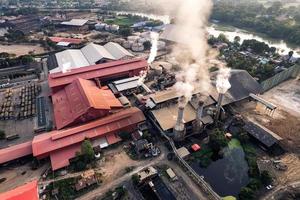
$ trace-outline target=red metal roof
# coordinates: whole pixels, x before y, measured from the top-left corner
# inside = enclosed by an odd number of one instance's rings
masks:
[[[0,149],[0,164],[5,163],[9,161],[17,159],[25,156],[33,154],[32,153],[32,142],[30,141],[24,143],[12,146],[4,149]]]
[[[122,108],[122,105],[119,101],[110,90],[104,90],[97,87],[93,81],[81,79],[80,78],[75,80],[69,85],[57,92],[52,95],[52,99],[54,111],[54,116],[56,124],[57,129],[63,128],[71,124],[77,120],[85,122],[106,115],[111,110],[117,108]],[[91,108],[98,110],[99,111],[91,111]]]
[[[38,156],[49,153],[56,150],[61,149],[74,144],[82,142],[85,138],[91,139],[107,135],[113,133],[117,132],[118,130],[123,129],[132,125],[135,125],[145,120],[143,113],[137,108],[128,108],[116,113],[83,125],[72,128],[65,130],[56,130],[51,132],[38,135],[32,140],[33,155]]]
[[[33,181],[21,186],[14,189],[0,194],[0,199],[3,200],[39,200],[37,180],[35,180]]]
[[[50,154],[50,158],[51,162],[52,170],[56,170],[67,166],[70,164],[70,159],[75,157],[76,153],[81,151],[81,145],[79,142],[78,144],[72,145],[62,149],[55,151]],[[121,141],[121,139],[113,133],[112,133],[105,136],[108,143],[110,145],[114,144],[120,141]]]
[[[62,42],[67,42],[71,44],[78,44],[82,43],[82,40],[80,39],[71,38],[57,37],[49,37],[49,39],[53,42],[57,43]]]
[[[195,151],[195,152],[201,149],[201,147],[197,144],[193,144],[192,147],[193,151]]]
[[[73,145],[62,149],[58,151],[56,151],[50,154],[50,157],[52,170],[56,170],[67,166],[70,164],[70,159],[75,157],[76,153],[76,152],[80,152],[81,148],[81,147],[80,143]]]
[[[138,70],[140,71],[146,69],[147,65],[148,65],[146,60],[142,59],[132,59],[130,60],[124,60],[114,61],[102,64],[95,65],[79,68],[73,69],[69,72],[63,73],[61,72],[49,74],[49,76],[48,80],[50,88],[52,88],[69,84],[73,81],[78,78],[86,79],[103,78],[108,78],[116,76],[116,75],[125,73],[130,74],[130,71]],[[139,74],[135,74],[133,75],[137,75]]]

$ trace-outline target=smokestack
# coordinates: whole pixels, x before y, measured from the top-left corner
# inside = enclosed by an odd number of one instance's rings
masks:
[[[177,141],[183,140],[185,135],[185,127],[183,119],[184,115],[184,108],[185,106],[183,98],[182,100],[181,98],[179,103],[178,110],[178,114],[176,123],[174,129],[174,139]]]
[[[203,113],[204,102],[203,101],[199,101],[198,103],[197,114],[196,118],[197,116],[197,120],[201,120]]]
[[[215,118],[216,123],[219,119],[220,117],[221,108],[224,95],[223,93],[219,93],[217,105],[217,109],[215,117]]]
[[[200,133],[203,127],[203,124],[201,120],[203,115],[204,102],[203,101],[199,101],[198,104],[196,116],[196,119],[193,124],[193,131],[196,133]]]

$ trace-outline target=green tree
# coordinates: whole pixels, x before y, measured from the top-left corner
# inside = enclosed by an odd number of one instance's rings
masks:
[[[149,41],[147,41],[143,43],[145,50],[149,50],[151,47],[151,42]]]
[[[227,145],[227,141],[225,137],[224,132],[219,129],[215,129],[209,136],[209,145],[212,149],[214,152],[218,152],[221,148],[226,146]]]
[[[272,177],[270,175],[268,171],[264,171],[262,172],[260,177],[262,182],[264,185],[268,185],[272,183]]]
[[[248,187],[252,189],[253,191],[257,191],[258,190],[262,187],[262,184],[260,180],[255,178],[251,179],[247,186]]]
[[[132,33],[132,32],[131,28],[124,27],[126,28],[120,28],[119,30],[119,34],[124,37],[127,37],[131,35]]]
[[[122,140],[129,140],[131,138],[131,134],[126,131],[122,131],[118,134],[119,136]]]
[[[1,130],[0,131],[0,140],[3,139],[7,138],[6,137],[5,131]]]
[[[243,132],[239,134],[238,137],[238,138],[240,142],[245,144],[246,143],[249,141],[249,137],[247,133],[245,132]]]
[[[84,162],[87,163],[92,162],[90,161],[94,160],[94,153],[95,155],[91,142],[88,140],[84,140],[82,144],[81,145],[81,154],[83,157]]]
[[[34,61],[32,60],[34,60],[32,56],[28,55],[23,55],[25,56],[20,56],[20,57],[22,64],[28,64],[32,62]]]
[[[242,200],[252,200],[254,196],[254,192],[251,188],[247,187],[243,187],[240,192],[239,195],[239,199]]]
[[[221,33],[221,35],[220,33],[217,39],[222,42],[227,43],[229,43],[229,41],[225,35]]]
[[[290,59],[293,55],[295,53],[292,51],[291,50],[288,54]]]
[[[234,43],[240,44],[239,43],[241,40],[240,36],[235,36],[234,39]]]
[[[138,175],[137,174],[133,174],[135,175],[132,175],[131,179],[134,185],[138,185],[140,181],[140,179]]]

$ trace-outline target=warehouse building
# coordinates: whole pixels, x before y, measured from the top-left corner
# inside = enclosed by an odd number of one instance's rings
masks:
[[[59,129],[93,120],[93,119],[100,118],[107,115],[111,112],[115,111],[123,107],[119,101],[109,89],[105,88],[104,89],[100,88],[92,81],[79,78],[75,80],[70,84],[63,89],[57,92],[52,95],[52,99],[54,111],[55,122],[57,129]]]
[[[4,192],[0,194],[0,199],[5,200],[39,200],[38,187],[38,182],[37,180],[33,180],[33,181],[27,183],[11,190]]]
[[[89,44],[80,49],[71,49],[65,50],[54,55],[56,62],[47,62],[51,68],[50,73],[65,72],[74,69],[88,66],[107,62],[112,61],[123,59],[127,59],[133,57],[133,55],[117,43],[109,42],[103,46],[92,43]],[[63,39],[61,41],[64,41],[69,44],[74,41]],[[60,41],[58,38],[53,38],[57,41]]]
[[[83,19],[70,19],[72,20],[68,21],[61,22],[60,26],[76,31],[76,30],[79,31],[83,31],[88,29],[88,25],[87,24],[89,20]]]
[[[146,60],[142,59],[132,59],[130,60],[123,60],[100,64],[88,66],[89,67],[71,69],[69,72],[64,73],[60,72],[51,74],[49,74],[48,83],[49,81],[49,86],[52,90],[52,92],[56,92],[63,88],[67,85],[71,83],[78,78],[82,78],[88,80],[92,80],[97,79],[101,84],[116,80],[140,75],[140,72],[146,69],[148,65]]]
[[[49,157],[51,162],[52,170],[60,169],[69,165],[71,159],[75,157],[76,152],[80,151],[81,144],[85,139],[89,139],[92,143],[93,147],[98,148],[98,147],[103,148],[121,141],[117,133],[124,131],[131,133],[138,130],[138,125],[146,120],[142,111],[137,108],[128,108],[85,124],[71,128],[62,130],[55,130],[51,132],[44,133],[34,137],[33,141],[17,145],[0,150],[0,165],[19,158],[32,155],[39,159],[43,159]]]

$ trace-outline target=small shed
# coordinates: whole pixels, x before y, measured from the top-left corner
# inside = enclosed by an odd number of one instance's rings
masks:
[[[178,154],[181,158],[184,158],[190,155],[190,153],[186,147],[182,147],[176,150]]]
[[[191,147],[194,152],[196,152],[200,150],[201,149],[200,145],[196,144],[193,144]]]
[[[170,168],[169,167],[166,171],[166,172],[168,175],[170,179],[174,181],[175,180],[177,180],[177,177],[173,170]]]

